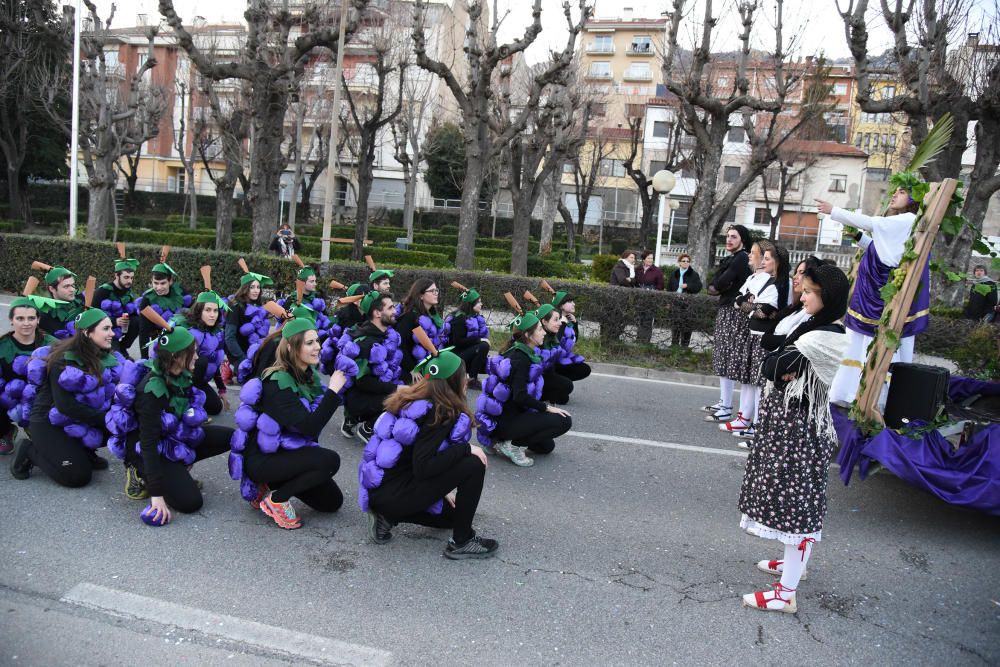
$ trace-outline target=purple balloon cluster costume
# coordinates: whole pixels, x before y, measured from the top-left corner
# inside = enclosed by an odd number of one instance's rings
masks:
[[[491,357],[487,363],[487,377],[483,384],[482,391],[476,402],[477,438],[481,444],[491,447],[496,439],[493,435],[512,395],[513,389],[511,385],[513,365],[511,355],[515,353],[524,354],[513,347],[502,354]],[[542,358],[536,356],[536,360],[531,361],[527,376],[527,394],[535,401],[540,401],[544,386]],[[537,405],[525,409],[532,412],[538,411]]]
[[[478,315],[471,317],[462,315],[452,314],[447,317],[444,322],[441,331],[441,342],[443,346],[453,345],[457,345],[457,341],[452,339],[452,331],[457,318],[464,321],[466,332],[466,337],[472,338],[485,339],[489,338],[490,331],[485,319],[482,315]]]
[[[237,380],[240,384],[244,384],[249,378],[253,365],[253,358],[259,348],[261,341],[266,338],[270,330],[271,322],[269,314],[263,306],[247,303],[243,309],[242,317],[243,323],[239,325],[238,331],[239,335],[248,342],[245,357],[240,361],[236,372]],[[237,304],[233,306],[235,312],[241,306]],[[233,297],[228,300],[233,304]]]
[[[6,434],[13,424],[23,427],[28,426],[32,402],[38,387],[30,383],[27,376],[29,359],[34,350],[39,347],[51,345],[55,340],[50,336],[42,334],[40,346],[33,348],[29,348],[20,344],[13,337],[13,333],[0,337],[0,434]]]

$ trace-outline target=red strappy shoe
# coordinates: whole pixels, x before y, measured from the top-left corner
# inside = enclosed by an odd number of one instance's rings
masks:
[[[744,595],[741,600],[744,606],[764,611],[778,611],[786,613],[797,613],[796,601],[794,596],[795,590],[784,586],[779,582],[775,582],[772,591],[759,591]],[[782,597],[783,593],[787,597]]]
[[[775,576],[781,576],[782,571],[777,568],[783,564],[783,560],[777,559],[773,559],[771,560],[762,560],[757,562],[756,566],[758,570],[762,571]],[[807,577],[807,571],[804,569],[799,580],[805,580]]]

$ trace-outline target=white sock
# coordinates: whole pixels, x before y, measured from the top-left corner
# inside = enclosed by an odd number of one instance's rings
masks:
[[[746,412],[744,412],[744,417],[748,422],[753,423],[757,420],[757,411],[759,406],[761,391],[762,387],[755,385],[750,385],[750,393],[752,394],[751,405],[750,409]]]
[[[812,542],[804,539],[805,551],[800,550],[801,545],[797,544],[785,545],[780,584],[785,588],[793,590],[798,588],[802,573],[805,569],[806,563],[811,552]]]
[[[744,420],[751,420],[751,415],[755,408],[754,403],[753,385],[747,384],[740,384],[740,402],[739,411]]]
[[[732,379],[724,377],[720,377],[720,402],[724,407],[731,408],[732,406],[732,398],[735,385],[735,381]]]

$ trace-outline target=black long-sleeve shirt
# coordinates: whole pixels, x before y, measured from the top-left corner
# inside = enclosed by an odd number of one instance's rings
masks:
[[[511,362],[511,369],[509,378],[511,397],[504,405],[504,415],[517,414],[533,409],[539,412],[546,412],[547,404],[532,397],[528,391],[528,386],[531,361],[525,353],[518,349],[513,349],[507,355]]]
[[[73,393],[66,390],[58,384],[58,378],[69,362],[65,359],[59,359],[48,373],[36,396],[31,413],[31,421],[38,420],[48,422],[48,412],[54,406],[64,415],[75,421],[91,426],[103,429],[105,428],[104,414],[102,410],[91,408],[78,401]]]
[[[371,322],[366,322],[354,330],[351,334],[355,341],[361,337],[365,339],[358,343],[360,351],[357,360],[369,359],[372,346],[376,343],[384,343],[387,333],[380,330]],[[386,396],[394,392],[398,387],[395,383],[383,381],[370,372],[363,377],[355,380],[354,384],[348,391],[357,390],[361,392]],[[412,331],[409,337],[412,343]],[[405,348],[405,339],[403,344]]]
[[[468,443],[449,447],[439,452],[438,448],[447,437],[457,421],[452,420],[436,426],[427,426],[433,417],[431,413],[417,422],[419,430],[416,438],[411,447],[404,447],[396,464],[393,468],[386,470],[382,486],[387,488],[397,485],[405,485],[412,481],[419,481],[437,477],[456,466],[465,457],[471,455],[471,448]]]
[[[139,427],[138,440],[140,447],[139,468],[146,487],[151,496],[163,496],[162,458],[158,450],[158,445],[162,438],[161,413],[169,408],[170,394],[159,397],[145,391],[146,384],[152,375],[150,372],[137,386],[134,407]],[[135,436],[131,436],[126,451],[126,462],[134,462],[138,456],[134,453]]]
[[[451,319],[450,324],[450,332],[448,344],[459,350],[465,349],[479,343],[482,339],[477,335],[468,335],[467,317],[463,316],[456,316]]]
[[[266,379],[263,383],[262,393],[259,404],[260,411],[273,419],[285,430],[293,427],[309,438],[318,439],[323,429],[335,413],[341,402],[340,398],[333,390],[325,389],[321,400],[316,410],[311,412],[302,405],[298,394],[291,389],[281,389],[274,379]]]
[[[731,305],[738,294],[740,288],[752,272],[749,265],[748,254],[744,249],[720,261],[719,270],[709,285],[720,295],[719,307]]]

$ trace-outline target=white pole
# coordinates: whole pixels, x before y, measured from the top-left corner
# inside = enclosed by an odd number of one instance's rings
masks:
[[[821,239],[822,237],[822,232],[824,217],[826,217],[821,214],[817,214],[818,225],[817,230],[817,236],[815,248],[814,252],[818,253]]]
[[[348,17],[348,0],[342,0],[341,7],[336,65],[334,76],[333,108],[331,112],[331,126],[330,133],[327,183],[324,196],[323,228],[321,246],[321,262],[328,262],[330,255],[330,243],[333,201],[337,174],[340,170],[338,145],[339,139],[339,113],[343,72],[343,57],[345,42],[346,21]]]
[[[279,229],[283,224],[283,213],[284,209],[283,202],[283,196],[285,189],[285,184],[280,182],[279,187]]]
[[[77,0],[74,15],[74,39],[71,129],[70,169],[69,238],[75,238],[77,227],[78,195],[77,189],[78,169],[79,104],[81,32],[81,0]]]
[[[654,263],[655,266],[660,266],[661,262],[662,246],[662,236],[666,203],[667,197],[667,193],[660,193],[659,198],[658,223],[657,228],[656,245]]]
[[[671,207],[669,225],[668,239],[667,243],[668,251],[672,244],[672,235],[674,223],[675,210]]]

